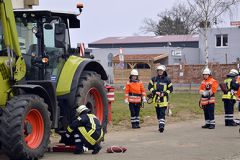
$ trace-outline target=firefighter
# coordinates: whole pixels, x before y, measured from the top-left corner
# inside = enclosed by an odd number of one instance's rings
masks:
[[[131,117],[131,124],[133,129],[137,129],[140,128],[139,123],[140,120],[139,115],[140,109],[142,105],[142,103],[146,103],[146,95],[143,83],[139,80],[138,75],[139,77],[138,71],[135,69],[133,69],[130,74],[129,80],[127,83],[125,87],[125,103],[129,104],[129,108]]]
[[[240,115],[240,86],[237,92],[237,109]],[[240,84],[240,71],[239,69],[239,74],[237,78],[237,82],[239,86]],[[239,118],[234,121],[239,125],[240,125],[240,116]]]
[[[171,81],[168,77],[167,75],[166,68],[164,65],[160,65],[156,68],[157,72],[157,76],[153,77],[150,81],[148,85],[148,88],[151,93],[152,91],[153,97],[153,103],[155,107],[158,121],[159,123],[159,130],[161,134],[164,130],[165,122],[165,115],[168,104],[169,98],[169,94],[173,91],[173,87]]]
[[[226,85],[226,89],[227,90],[223,91],[224,93],[222,97],[223,103],[224,101],[225,117],[225,126],[237,126],[237,125],[234,121],[234,105],[236,102],[236,94],[238,90],[239,86],[236,81],[236,79],[238,75],[238,71],[235,69],[231,69],[229,73],[227,75],[227,79],[224,80],[224,84]]]
[[[80,105],[76,110],[78,116],[67,128],[66,137],[69,138],[73,135],[75,143],[76,148],[74,152],[74,154],[80,154],[84,153],[84,147],[88,148],[89,150],[93,150],[91,154],[97,154],[101,149],[100,143],[103,137],[103,131],[99,121],[96,117],[95,115],[91,114],[89,109],[84,105]]]
[[[203,71],[203,79],[204,79],[201,83],[199,90],[199,92],[201,95],[200,105],[201,105],[204,112],[205,121],[205,125],[201,127],[203,128],[214,129],[215,127],[214,111],[215,103],[215,95],[217,91],[218,86],[218,82],[212,77],[211,72],[209,68],[205,68]]]

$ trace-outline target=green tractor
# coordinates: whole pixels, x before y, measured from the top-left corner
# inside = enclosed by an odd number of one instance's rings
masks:
[[[64,132],[69,123],[76,117],[75,108],[81,104],[85,104],[100,120],[105,131],[108,120],[108,103],[104,80],[107,80],[107,75],[102,66],[97,62],[91,59],[86,59],[79,57],[79,50],[76,48],[71,48],[69,30],[71,28],[80,28],[80,22],[77,18],[78,14],[70,13],[53,12],[46,10],[17,10],[13,12],[11,0],[0,0],[0,85],[0,146],[2,151],[12,160],[20,160],[37,159],[42,157],[48,146],[51,131],[54,130],[62,136],[61,142],[70,145],[74,143],[70,140],[64,138]],[[81,12],[82,6],[79,7]]]

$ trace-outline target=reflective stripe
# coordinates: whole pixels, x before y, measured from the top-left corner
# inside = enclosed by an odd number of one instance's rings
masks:
[[[80,117],[76,118],[80,121],[81,121],[81,118]]]
[[[205,120],[205,124],[210,124],[210,120]]]
[[[225,120],[233,120],[233,116],[232,118],[229,118],[225,117]]]
[[[97,141],[96,143],[99,143],[101,140],[103,136],[103,131],[101,129],[101,133],[100,136]]]
[[[128,101],[134,103],[140,103],[141,101],[141,97],[139,96],[129,96]]]
[[[88,115],[88,116],[90,120],[91,125],[92,123],[92,129],[87,133],[90,135],[91,135],[95,132],[96,128],[96,125],[94,121],[95,116],[92,115]]]
[[[81,139],[75,139],[75,142],[81,142]]]
[[[159,119],[159,124],[165,124],[165,119]]]
[[[163,91],[166,91],[167,89],[167,85],[164,85]]]
[[[210,123],[211,124],[215,124],[215,120],[211,120]]]
[[[170,90],[165,91],[169,94],[170,94]]]
[[[75,134],[74,137],[76,138],[81,137],[77,134]]]
[[[91,130],[87,132],[85,128],[86,127],[79,127],[79,130],[80,132],[84,137],[91,145],[95,145],[98,141],[100,139],[102,138],[103,134],[102,130],[101,129],[101,134],[99,138],[97,141],[92,138],[91,136],[96,130],[96,125],[94,121],[94,117],[95,118],[97,117],[94,115],[88,115],[90,121],[92,125],[92,129]]]
[[[69,125],[67,128],[67,131],[70,133],[74,132],[73,131],[70,127]]]
[[[223,99],[231,99],[236,100],[236,96],[232,95],[231,92],[227,92],[229,93],[223,95],[222,98]]]
[[[150,91],[151,92],[155,89],[153,88],[151,88]]]
[[[84,127],[79,127],[79,130],[84,137],[91,145],[95,145],[96,143],[96,142],[88,133]]]
[[[210,99],[208,98],[201,98],[201,105],[206,105],[215,103],[216,101],[215,97],[210,97]]]
[[[169,89],[172,85],[172,84],[171,82],[168,86]]]
[[[153,81],[151,79],[149,83],[152,85],[153,85]]]

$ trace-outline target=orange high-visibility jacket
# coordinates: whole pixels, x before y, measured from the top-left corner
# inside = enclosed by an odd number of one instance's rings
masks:
[[[208,86],[210,86],[209,89],[210,87],[209,91],[213,94],[208,97],[204,97],[203,94],[201,100],[201,105],[204,105],[202,106],[209,104],[215,103],[216,102],[215,97],[215,93],[217,92],[218,84],[218,83],[214,78],[210,77],[207,79],[202,81],[199,89],[199,93],[201,91],[206,91]]]
[[[238,90],[237,93],[237,100],[240,101],[240,86]],[[240,85],[240,76],[238,76],[237,81],[238,84]]]
[[[125,98],[127,98],[129,102],[134,103],[141,103],[141,97],[146,96],[146,95],[143,83],[140,81],[136,82],[127,82],[127,83],[125,87]]]

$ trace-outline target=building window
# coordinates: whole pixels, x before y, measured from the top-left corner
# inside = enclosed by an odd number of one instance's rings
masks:
[[[179,65],[181,62],[181,58],[174,58],[173,61],[174,65]]]
[[[108,55],[108,67],[112,67],[113,64],[112,63],[113,55],[114,54],[110,53]]]
[[[222,34],[224,35],[216,35],[216,47],[227,47],[228,45],[228,35],[226,34]]]

